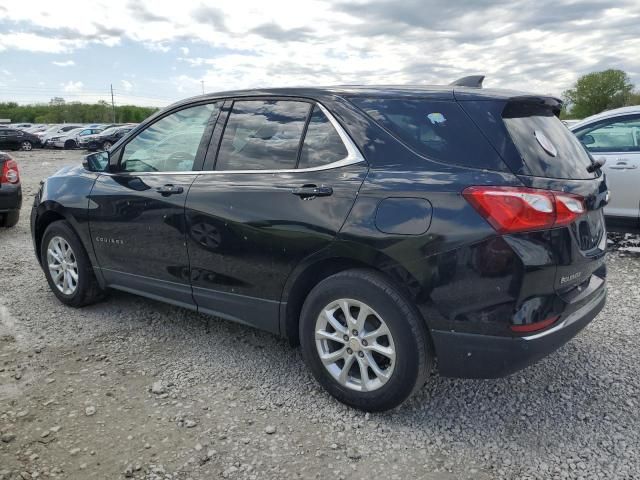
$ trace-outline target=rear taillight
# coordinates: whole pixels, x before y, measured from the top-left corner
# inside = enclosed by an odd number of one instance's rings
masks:
[[[570,224],[585,212],[584,199],[577,195],[545,190],[522,187],[471,186],[465,189],[462,194],[470,203],[498,232],[503,234],[552,228]]]
[[[19,172],[17,164],[14,160],[7,160],[3,163],[2,170],[0,176],[0,183],[7,183],[16,184],[20,181]]]

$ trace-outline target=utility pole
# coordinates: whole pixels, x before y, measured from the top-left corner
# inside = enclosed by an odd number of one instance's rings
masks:
[[[204,96],[204,81],[202,80],[201,79],[202,93]]]
[[[112,108],[113,123],[117,122],[116,121],[115,107],[114,98],[113,87],[111,83],[110,88],[111,92]]]

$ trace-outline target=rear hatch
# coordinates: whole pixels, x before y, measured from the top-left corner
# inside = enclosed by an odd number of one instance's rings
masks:
[[[605,178],[601,171],[593,167],[593,160],[576,138],[557,117],[561,103],[552,97],[523,96],[499,100],[460,101],[460,103],[503,157],[504,161],[526,186],[578,195],[584,199],[585,212],[569,225],[552,232],[557,257],[557,270],[555,280],[556,291],[570,301],[579,290],[581,298],[589,290],[599,287],[604,277],[604,256],[606,245],[606,233],[603,212],[608,196]]]

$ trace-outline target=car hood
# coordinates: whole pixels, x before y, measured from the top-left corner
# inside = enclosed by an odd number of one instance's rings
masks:
[[[56,171],[51,177],[75,176],[79,175],[87,172],[82,165],[66,165],[68,166],[63,166],[60,170]]]

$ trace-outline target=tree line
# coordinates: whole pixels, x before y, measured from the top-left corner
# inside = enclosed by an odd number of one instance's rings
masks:
[[[625,106],[640,105],[640,91],[636,90],[627,73],[621,70],[609,69],[598,72],[594,72],[581,76],[571,89],[566,90],[563,94],[564,106],[561,117],[569,119],[575,118],[580,119],[608,110]]]
[[[15,102],[0,102],[0,118],[10,119],[12,123],[110,123],[114,121],[114,113],[110,104],[101,100],[94,104],[75,102],[66,102],[61,98],[54,98],[47,104],[38,104],[20,105]],[[131,105],[115,106],[115,123],[139,123],[158,109],[156,108]]]
[[[581,76],[571,88],[563,92],[564,106],[560,117],[570,119],[575,118],[581,119],[610,109],[632,105],[640,105],[640,91],[636,90],[627,73],[621,70],[610,69],[598,72],[594,72]],[[14,122],[45,123],[109,123],[114,121],[114,112],[108,102],[100,101],[94,104],[88,104],[76,102],[65,102],[63,98],[55,97],[47,104],[20,105],[14,102],[0,102],[0,118],[7,118]],[[115,123],[139,123],[158,109],[156,108],[131,105],[115,106]]]

